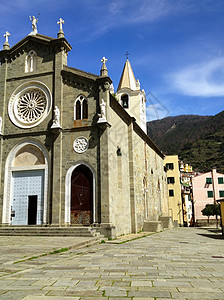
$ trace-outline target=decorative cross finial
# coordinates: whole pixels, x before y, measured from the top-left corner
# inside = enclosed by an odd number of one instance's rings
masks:
[[[8,38],[11,34],[7,31],[6,32],[4,35],[4,36],[6,39],[5,43],[8,43]]]
[[[104,65],[108,60],[107,58],[103,57],[101,60],[101,63],[102,61]]]
[[[64,25],[65,21],[61,18],[58,19],[60,20],[56,23],[59,24],[60,28],[60,31],[63,31],[62,26],[63,23]]]
[[[109,60],[107,58],[103,57],[101,60],[102,64],[103,62],[101,69],[100,74],[101,72],[101,76],[108,76],[108,71],[106,66],[106,62]]]
[[[127,58],[128,60],[128,56],[131,54],[127,51],[125,55]]]
[[[3,49],[6,50],[10,49],[9,43],[8,42],[8,38],[11,34],[7,31],[6,32],[4,35],[4,36],[6,40],[3,46]]]

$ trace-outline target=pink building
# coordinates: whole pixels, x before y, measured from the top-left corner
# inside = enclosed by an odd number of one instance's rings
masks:
[[[218,173],[217,174],[216,169],[214,169],[210,172],[208,172],[198,176],[194,177],[192,181],[193,186],[193,190],[194,208],[195,221],[202,220],[206,220],[208,216],[203,216],[201,212],[201,210],[206,207],[204,206],[207,204],[213,204],[216,200],[224,198],[224,174]],[[215,219],[215,215],[213,218],[211,215],[210,219]]]

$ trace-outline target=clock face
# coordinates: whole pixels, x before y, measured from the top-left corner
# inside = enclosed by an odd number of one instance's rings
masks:
[[[45,84],[35,81],[37,82],[28,82],[18,87],[11,96],[9,101],[8,110],[9,116],[12,122],[17,126],[21,128],[31,128],[36,126],[42,122],[46,117],[49,113],[52,103],[52,99],[51,92]]]

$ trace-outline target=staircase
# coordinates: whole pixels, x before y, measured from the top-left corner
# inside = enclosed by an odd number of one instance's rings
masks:
[[[96,229],[89,226],[84,226],[56,227],[51,227],[31,226],[11,226],[7,227],[0,227],[0,236],[66,236],[71,237],[75,236],[88,237],[100,237],[100,233],[96,231]]]

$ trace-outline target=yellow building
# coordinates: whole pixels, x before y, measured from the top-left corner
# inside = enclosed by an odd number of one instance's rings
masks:
[[[174,222],[182,226],[183,224],[182,202],[181,195],[180,173],[179,168],[179,160],[177,155],[167,155],[164,160],[167,171],[168,196],[169,204],[169,214],[172,218]]]

